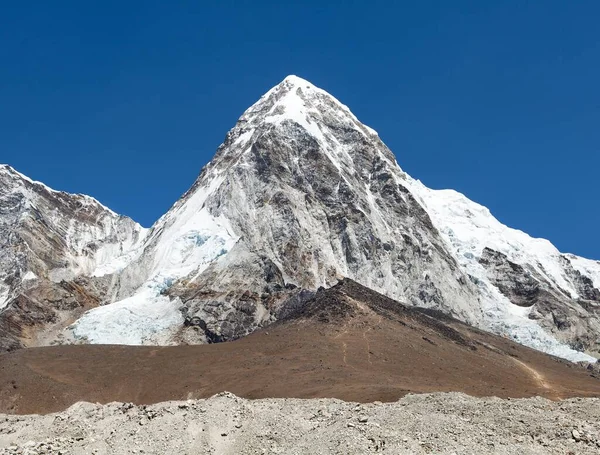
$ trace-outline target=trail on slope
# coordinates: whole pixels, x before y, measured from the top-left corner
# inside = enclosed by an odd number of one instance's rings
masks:
[[[511,357],[523,370],[529,374],[537,385],[542,388],[551,392],[552,392],[551,396],[558,400],[563,399],[560,395],[552,385],[546,380],[545,376],[535,369],[522,361],[515,358]]]

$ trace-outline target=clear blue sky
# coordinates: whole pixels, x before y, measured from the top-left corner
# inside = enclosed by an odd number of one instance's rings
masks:
[[[304,77],[342,100],[365,123],[376,129],[406,171],[432,188],[454,188],[490,208],[503,223],[549,239],[562,250],[600,259],[598,173],[600,166],[600,1],[397,1],[211,2],[106,1],[3,2],[0,14],[0,161],[57,189],[90,194],[113,209],[149,226],[189,187],[243,111],[289,73]]]

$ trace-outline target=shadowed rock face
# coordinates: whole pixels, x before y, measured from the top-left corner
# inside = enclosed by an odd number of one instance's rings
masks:
[[[596,302],[600,302],[600,290],[594,286],[593,282],[590,278],[574,268],[567,256],[561,256],[560,261],[565,273],[572,281],[578,294],[582,300],[588,300]]]
[[[539,279],[534,278],[533,274],[527,270],[522,266],[510,261],[506,255],[486,247],[483,251],[479,262],[488,270],[488,274],[494,285],[506,296],[510,299],[513,304],[525,307],[529,307],[533,305],[544,291],[541,287]]]
[[[71,281],[63,281],[56,283],[45,280],[41,280],[33,287],[22,292],[12,299],[0,315],[0,351],[10,351],[23,347],[44,345],[62,340],[60,334],[66,325],[80,316],[86,311],[103,303],[104,289],[85,277],[79,277]]]

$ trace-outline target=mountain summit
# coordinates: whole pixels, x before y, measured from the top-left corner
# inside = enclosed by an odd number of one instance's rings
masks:
[[[360,123],[347,107],[329,94],[297,76],[289,76],[263,96],[243,114],[191,188],[147,233],[130,229],[125,248],[120,248],[90,271],[78,269],[74,276],[84,276],[111,301],[86,313],[64,333],[67,340],[100,343],[148,344],[213,342],[238,338],[274,321],[322,287],[329,288],[345,277],[409,305],[438,309],[468,323],[509,336],[521,343],[574,360],[592,359],[579,351],[599,352],[600,263],[561,253],[545,240],[535,239],[500,224],[485,208],[452,191],[432,191],[402,171],[391,152],[372,129]]]

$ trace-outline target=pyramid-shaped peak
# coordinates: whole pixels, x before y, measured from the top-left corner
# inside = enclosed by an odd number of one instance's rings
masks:
[[[293,97],[297,96],[297,89],[300,89],[303,93],[307,94],[311,93],[314,94],[318,93],[332,97],[331,95],[325,91],[317,87],[307,80],[295,75],[288,75],[279,83],[274,86],[260,98],[264,101],[274,94],[278,98],[286,97],[287,95],[291,95]]]
[[[369,137],[377,136],[377,132],[361,123],[346,105],[342,103],[331,94],[308,81],[296,75],[289,75],[267,92],[241,116],[236,127],[238,131],[228,134],[233,137],[238,136],[243,137],[235,143],[245,146],[246,140],[250,138],[256,129],[263,125],[280,125],[292,122],[300,126],[314,137],[329,142],[322,136],[326,133],[323,128],[327,124],[338,123],[345,124],[345,128],[354,129]]]
[[[295,75],[288,75],[282,82],[282,84],[288,84],[293,86],[297,86],[307,88],[316,88],[312,83],[307,80],[302,78]]]

